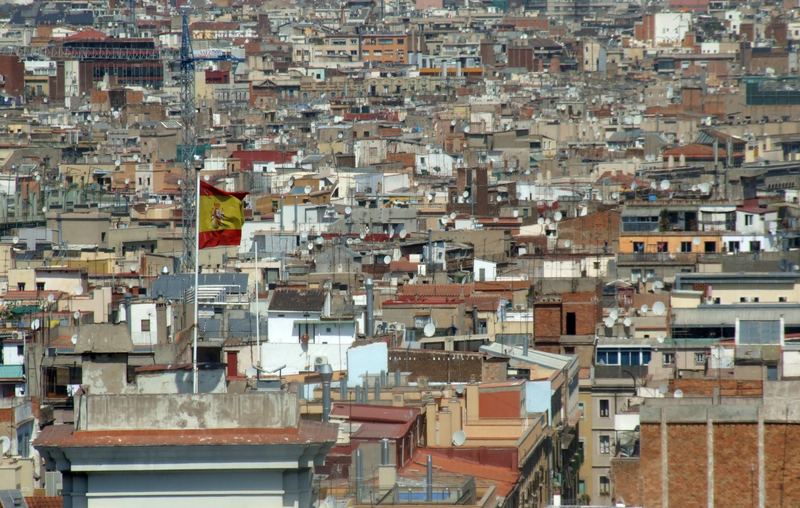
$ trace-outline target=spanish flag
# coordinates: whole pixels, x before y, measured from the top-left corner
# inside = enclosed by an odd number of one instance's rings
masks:
[[[239,245],[241,240],[241,232],[244,221],[244,212],[243,199],[248,193],[244,192],[234,193],[227,192],[214,187],[201,180],[200,187],[198,230],[198,245],[200,249],[212,247]]]

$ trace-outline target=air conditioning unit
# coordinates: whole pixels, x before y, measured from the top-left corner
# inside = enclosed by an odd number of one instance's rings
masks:
[[[327,357],[325,356],[318,356],[314,358],[314,364],[315,366],[322,365],[329,363]]]

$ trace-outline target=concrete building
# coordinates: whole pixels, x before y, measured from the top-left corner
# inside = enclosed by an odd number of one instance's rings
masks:
[[[325,455],[336,439],[335,425],[300,420],[296,396],[277,391],[244,394],[156,395],[84,395],[78,400],[74,425],[51,426],[44,429],[34,444],[46,461],[48,469],[62,472],[64,508],[131,507],[145,503],[154,507],[291,506],[311,508],[314,499],[312,482],[313,466],[323,464]]]

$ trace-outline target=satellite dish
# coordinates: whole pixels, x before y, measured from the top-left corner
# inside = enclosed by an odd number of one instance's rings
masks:
[[[674,392],[674,398],[683,398],[683,391],[680,389],[676,389]]]
[[[554,220],[557,222],[561,220],[562,220],[563,216],[562,212],[558,211],[556,211],[554,215]]]
[[[463,430],[459,430],[454,432],[452,436],[452,444],[457,447],[463,446],[466,441],[466,435]]]
[[[433,193],[428,193],[427,196],[428,201],[433,201],[433,200],[435,196]]]
[[[2,436],[1,438],[0,436],[0,448],[2,451],[2,455],[8,454],[11,448],[11,442],[10,438],[6,436]]]
[[[544,225],[545,223],[545,219],[542,217],[538,217],[537,222],[540,225]]]
[[[300,238],[301,242],[307,242],[308,240],[308,233],[304,231],[300,233]]]
[[[635,181],[631,184],[630,188],[633,192],[634,191],[638,188],[638,186]]]
[[[612,192],[612,196],[611,194],[612,199],[616,200],[619,199],[619,193],[617,192]]]
[[[455,220],[457,216],[458,215],[454,212],[450,212],[452,213],[449,216],[450,220]]]
[[[344,212],[346,216],[350,216],[352,213],[352,208],[349,206],[347,206],[344,211]]]
[[[619,315],[619,313],[617,309],[614,309],[610,311],[609,316],[612,319],[616,321],[618,319]]]
[[[315,241],[316,245],[321,246],[324,244],[324,238],[321,236],[320,236],[315,239]]]
[[[696,246],[699,246],[701,242],[701,239],[698,237],[694,237],[692,240],[692,244]]]
[[[444,216],[440,218],[440,222],[442,225],[446,225],[448,222],[448,216]]]
[[[435,333],[436,329],[434,324],[431,321],[424,326],[423,331],[424,335],[427,337],[432,337]]]
[[[47,302],[51,304],[55,302],[56,299],[54,295],[52,293],[47,295]]]
[[[518,218],[519,216],[519,211],[515,209],[515,210],[512,211],[512,215],[514,218]]]
[[[612,328],[614,325],[616,320],[612,318],[610,316],[604,319],[604,325],[608,328]]]
[[[313,243],[309,242],[308,244],[307,242],[307,250],[311,251],[315,248],[314,247]]]
[[[643,304],[642,306],[641,304],[640,310],[639,308],[640,313],[645,314],[650,310],[648,305],[647,304]]]
[[[304,190],[304,194],[308,195],[309,194],[311,193],[313,189],[312,188],[310,185],[306,185],[303,190]]]
[[[31,324],[31,329],[34,331],[39,330],[41,327],[41,323],[39,319],[37,318],[38,319],[34,319]]]
[[[169,273],[169,269],[165,264],[162,268],[161,273],[165,275],[167,275]]]
[[[656,280],[654,283],[654,288],[657,289],[663,289],[664,287],[664,282],[660,280]]]
[[[626,327],[630,327],[632,323],[632,322],[631,318],[627,317],[623,320],[623,325]]]
[[[659,188],[663,191],[665,191],[669,189],[670,187],[670,181],[665,179],[666,180],[661,180],[659,184]]]
[[[78,336],[77,334],[73,334],[70,340],[73,345],[76,345],[78,341]]]
[[[362,231],[359,235],[359,237],[362,241],[363,240],[366,238],[366,234],[363,232]]]
[[[564,246],[565,248],[569,248],[573,245],[572,244],[571,240],[568,239],[564,241]]]
[[[401,240],[406,238],[408,234],[406,230],[402,228],[398,234]]]
[[[386,254],[383,258],[383,260],[384,264],[388,265],[390,264],[392,260],[391,256],[387,255]]]
[[[350,244],[351,246],[354,240],[353,239],[353,238],[348,238],[346,239],[346,243],[349,247]]]
[[[466,199],[467,198],[468,198],[470,194],[468,190],[466,190],[462,192],[462,197]]]
[[[457,201],[459,204],[463,204],[465,202],[465,198],[462,196],[458,196]]]
[[[656,189],[657,187],[657,185],[655,181],[651,181],[650,184],[650,188],[652,189]]]
[[[693,192],[697,192],[699,190],[699,186],[696,184],[695,184],[691,186],[691,191]]]
[[[17,244],[19,243],[20,239],[18,236],[14,236],[12,239],[12,244],[16,245]]]
[[[550,225],[552,222],[550,218],[546,218],[545,220],[545,224],[548,225]]]
[[[659,301],[654,303],[653,308],[653,313],[657,316],[662,316],[664,315],[666,311],[666,307],[664,303]]]

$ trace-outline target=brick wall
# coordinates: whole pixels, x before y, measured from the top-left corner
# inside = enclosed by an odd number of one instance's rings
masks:
[[[797,480],[800,476],[800,425],[794,424],[769,424],[765,425],[765,454],[766,506],[800,506],[800,484]]]
[[[714,487],[715,505],[720,506],[736,507],[757,506],[758,496],[757,425],[753,423],[743,423],[739,424],[714,424]]]
[[[697,424],[685,425],[669,424],[668,429],[668,438],[669,496],[670,506],[680,506],[685,508],[702,507],[707,507],[707,433],[705,424]]]
[[[561,325],[562,321],[561,308],[561,303],[536,303],[534,309],[534,333],[535,339],[547,337],[555,338],[559,338],[561,334]]]
[[[640,427],[640,460],[642,472],[643,489],[642,490],[643,495],[641,500],[631,499],[625,499],[626,503],[635,505],[640,504],[648,507],[653,506],[660,506],[660,502],[662,493],[661,476],[661,451],[660,428],[660,424],[642,424]]]
[[[420,377],[424,377],[433,382],[459,382],[480,381],[482,373],[482,355],[475,353],[459,353],[439,351],[426,351],[393,350],[389,351],[389,372],[397,371],[410,372],[409,381],[415,381]]]
[[[595,332],[595,327],[600,318],[598,300],[595,293],[591,292],[581,292],[579,293],[568,293],[562,294],[562,335],[567,333],[567,317],[568,313],[574,312],[576,321],[576,335],[593,335]]]
[[[619,500],[624,500],[626,504],[635,503],[639,503],[642,498],[643,492],[643,485],[641,479],[641,466],[639,458],[614,458],[611,462],[611,468],[610,479],[613,485],[612,498]]]
[[[712,396],[715,387],[719,387],[721,396],[732,397],[737,396],[758,397],[762,395],[763,391],[763,384],[761,380],[749,380],[743,381],[732,379],[722,379],[718,380],[704,379],[688,379],[672,379],[669,381],[671,393],[677,389],[681,389],[685,396]]]

